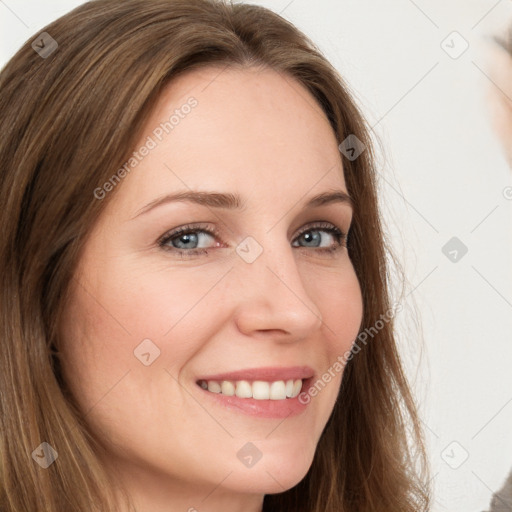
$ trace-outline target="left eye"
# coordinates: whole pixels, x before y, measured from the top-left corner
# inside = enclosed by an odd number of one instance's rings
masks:
[[[311,227],[306,230],[301,232],[295,240],[304,239],[308,244],[310,243],[315,244],[308,247],[321,247],[318,245],[314,245],[317,243],[321,243],[323,237],[318,233],[327,233],[336,240],[335,246],[332,244],[323,247],[326,249],[331,251],[336,249],[338,245],[342,247],[346,237],[343,232],[333,225],[321,227]]]

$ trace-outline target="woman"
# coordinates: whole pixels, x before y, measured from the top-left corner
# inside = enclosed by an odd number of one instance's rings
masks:
[[[84,4],[48,26],[16,54],[0,74],[2,230],[2,415],[2,511],[162,511],[416,511],[428,509],[428,492],[415,463],[426,463],[419,421],[394,342],[392,306],[387,286],[386,253],[377,203],[372,149],[367,127],[340,77],[302,32],[262,7],[205,0],[98,0]]]
[[[512,167],[512,104],[510,82],[512,75],[512,27],[509,27],[506,38],[496,36],[493,41],[499,44],[493,46],[492,61],[491,59],[493,84],[487,88],[487,92],[490,100],[492,125],[499,138],[510,166]],[[512,512],[512,470],[500,489],[492,495],[489,512]]]

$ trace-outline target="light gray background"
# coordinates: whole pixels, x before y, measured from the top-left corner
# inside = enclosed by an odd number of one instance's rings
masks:
[[[488,90],[506,85],[491,83],[487,36],[503,32],[507,22],[512,22],[512,2],[508,0],[319,0],[253,1],[282,14],[309,35],[347,80],[383,148],[379,161],[382,206],[390,239],[407,275],[405,308],[397,318],[401,347],[409,378],[413,383],[427,437],[435,495],[433,511],[465,512],[487,510],[492,492],[500,488],[512,464],[512,202],[502,192],[512,185],[512,173],[490,127],[486,99]],[[0,63],[2,67],[26,39],[32,40],[47,23],[84,2],[74,1],[0,0]],[[443,254],[442,248],[454,235],[468,247],[468,253],[454,263]],[[456,53],[464,42],[451,34],[455,30],[470,46],[459,58],[452,58],[445,50]],[[414,311],[419,311],[419,325],[415,326]]]

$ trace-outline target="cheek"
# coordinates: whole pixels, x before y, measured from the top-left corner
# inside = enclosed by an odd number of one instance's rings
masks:
[[[176,377],[180,377],[180,371],[200,348],[201,340],[193,328],[211,322],[204,314],[200,300],[215,282],[195,281],[190,274],[178,272],[163,274],[143,266],[136,272],[134,268],[121,265],[118,258],[118,265],[92,271],[87,275],[77,276],[77,285],[67,306],[60,332],[63,376],[81,409],[94,430],[109,440],[124,439],[127,443],[133,435],[144,437],[144,428],[151,430],[140,418],[153,418],[153,427],[158,426],[160,421],[170,424],[174,415],[182,411],[186,394],[166,370]],[[151,359],[159,350],[158,356],[147,367],[134,352],[143,357],[138,347],[146,339],[152,340],[149,349]],[[215,311],[214,305],[210,303],[210,311]]]
[[[342,354],[351,347],[358,334],[361,324],[363,313],[362,295],[360,285],[351,262],[347,259],[337,270],[318,272],[309,279],[308,285],[312,299],[316,304],[321,314],[323,322],[323,331],[328,344],[330,360],[336,359],[337,356]]]
[[[307,392],[311,401],[316,401],[320,411],[319,417],[326,418],[331,414],[340,388],[344,367],[344,362],[356,339],[360,329],[363,315],[363,305],[360,285],[351,263],[347,261],[347,265],[334,272],[318,274],[309,283],[310,294],[317,305],[322,316],[323,324],[325,355],[320,373]],[[309,400],[307,395],[304,400]]]
[[[117,264],[104,264],[101,268],[88,265],[88,272],[77,275],[75,288],[66,310],[61,328],[63,368],[68,376],[67,380],[71,386],[77,389],[85,406],[92,404],[128,370],[132,372],[131,378],[138,378],[138,373],[146,375],[166,368],[181,367],[197,351],[198,327],[211,325],[218,310],[218,304],[213,304],[207,299],[208,292],[219,280],[224,272],[196,272],[153,268],[149,265],[134,265],[129,261],[112,258]],[[150,357],[160,352],[152,366],[144,366],[136,355],[139,346],[146,347],[148,338],[152,347]],[[87,386],[79,385],[86,382]]]
[[[135,338],[146,337],[159,339],[173,337],[173,331],[187,326],[196,321],[197,311],[204,309],[203,301],[229,268],[193,268],[167,265],[161,262],[157,263],[152,262],[142,263],[136,260],[129,259],[107,272],[108,280],[103,280],[100,292],[105,304],[109,305],[112,315],[118,319]]]

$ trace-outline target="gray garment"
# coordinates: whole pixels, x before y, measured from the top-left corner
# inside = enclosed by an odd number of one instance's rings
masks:
[[[502,488],[498,492],[494,493],[491,501],[490,508],[489,512],[512,512],[512,472],[511,472]]]

